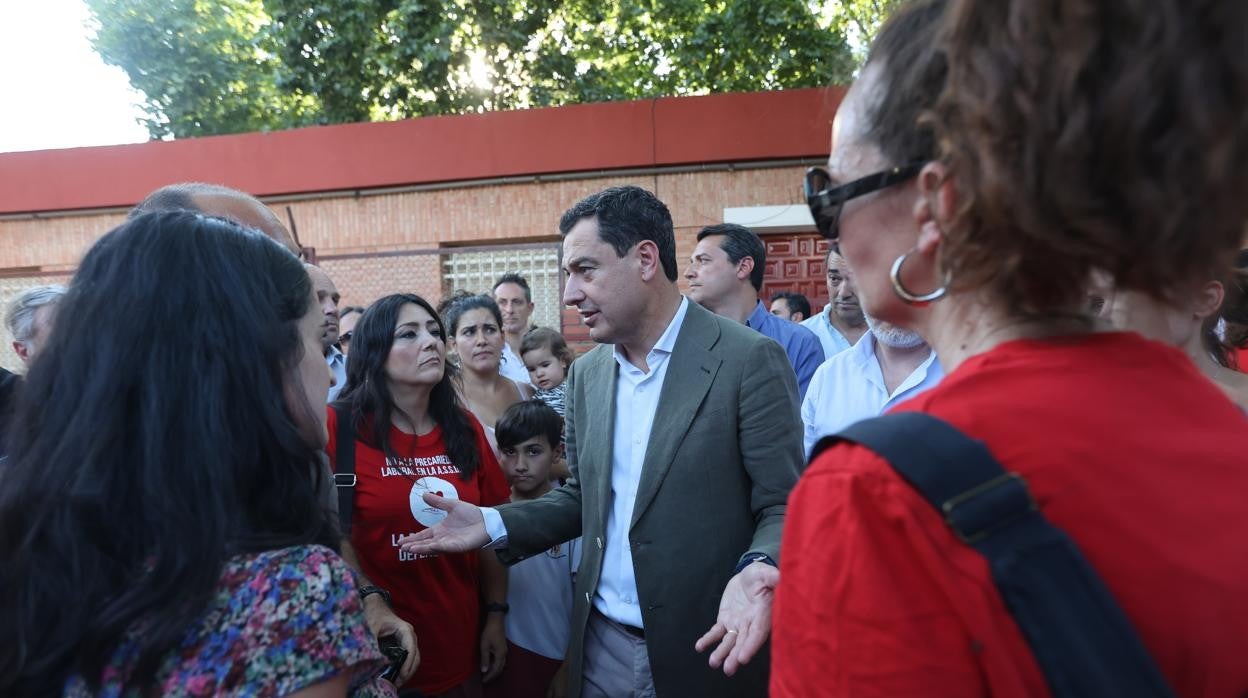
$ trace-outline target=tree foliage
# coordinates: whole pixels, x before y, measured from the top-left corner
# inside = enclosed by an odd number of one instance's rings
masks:
[[[194,136],[283,128],[319,122],[321,118],[316,96],[278,88],[278,74],[285,69],[276,57],[274,41],[266,26],[268,19],[259,0],[87,0],[97,27],[92,44],[106,62],[125,69],[132,85],[146,96],[143,123],[153,138]]]
[[[849,81],[883,12],[902,0],[834,0],[821,4],[797,0],[259,0],[87,0],[98,24],[94,45],[106,61],[126,69],[133,85],[147,96],[145,123],[153,137],[186,136],[282,128],[317,123],[335,123],[663,96],[805,87]]]

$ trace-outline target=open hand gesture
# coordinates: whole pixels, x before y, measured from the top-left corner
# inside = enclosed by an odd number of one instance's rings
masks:
[[[710,667],[721,668],[730,677],[743,665],[747,664],[763,645],[769,636],[774,592],[779,580],[779,569],[762,562],[753,562],[729,581],[722,596],[717,621],[708,632],[695,643],[695,650],[702,652],[719,642],[709,659]]]
[[[413,554],[457,553],[477,550],[490,541],[486,531],[483,516],[479,507],[464,501],[445,498],[432,493],[425,493],[422,498],[428,505],[447,512],[447,516],[440,522],[413,535],[405,536],[399,540],[403,551]]]

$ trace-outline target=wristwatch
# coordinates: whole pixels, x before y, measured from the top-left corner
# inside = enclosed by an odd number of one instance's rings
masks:
[[[506,614],[509,610],[509,603],[489,602],[484,605],[486,613],[501,613]]]
[[[734,576],[739,573],[750,564],[754,562],[762,562],[777,568],[778,566],[775,561],[766,554],[760,552],[748,553],[743,557],[734,570]]]
[[[362,603],[365,600],[367,596],[374,594],[380,595],[387,606],[392,606],[391,594],[386,590],[380,587],[371,585],[359,588],[358,593]]]

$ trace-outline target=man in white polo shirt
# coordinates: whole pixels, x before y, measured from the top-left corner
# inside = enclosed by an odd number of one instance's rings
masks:
[[[802,405],[801,412],[804,429],[804,450],[808,457],[812,447],[821,437],[835,433],[860,420],[880,415],[894,405],[935,386],[943,377],[943,371],[933,351],[918,334],[864,315],[869,330],[854,346],[825,361],[815,372]]]
[[[852,346],[866,333],[867,329],[854,282],[843,257],[832,247],[825,258],[826,278],[829,300],[821,312],[802,321],[802,325],[813,332],[820,340],[825,358],[829,359]]]

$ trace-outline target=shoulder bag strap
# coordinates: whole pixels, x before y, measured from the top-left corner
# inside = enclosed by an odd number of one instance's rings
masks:
[[[998,590],[1023,633],[1055,697],[1137,696],[1162,698],[1174,695],[1125,614],[1071,539],[1046,519],[1020,474],[1006,471],[985,446],[942,420],[920,412],[901,412],[859,422],[817,444],[811,457],[841,441],[857,442],[880,456],[938,511],[960,541],[975,548],[987,561]]]
[[[351,528],[353,501],[357,477],[355,471],[355,453],[356,439],[352,426],[351,411],[345,403],[333,403],[329,405],[336,415],[336,449],[333,460],[334,482],[337,489],[340,526],[341,535],[348,536]]]

